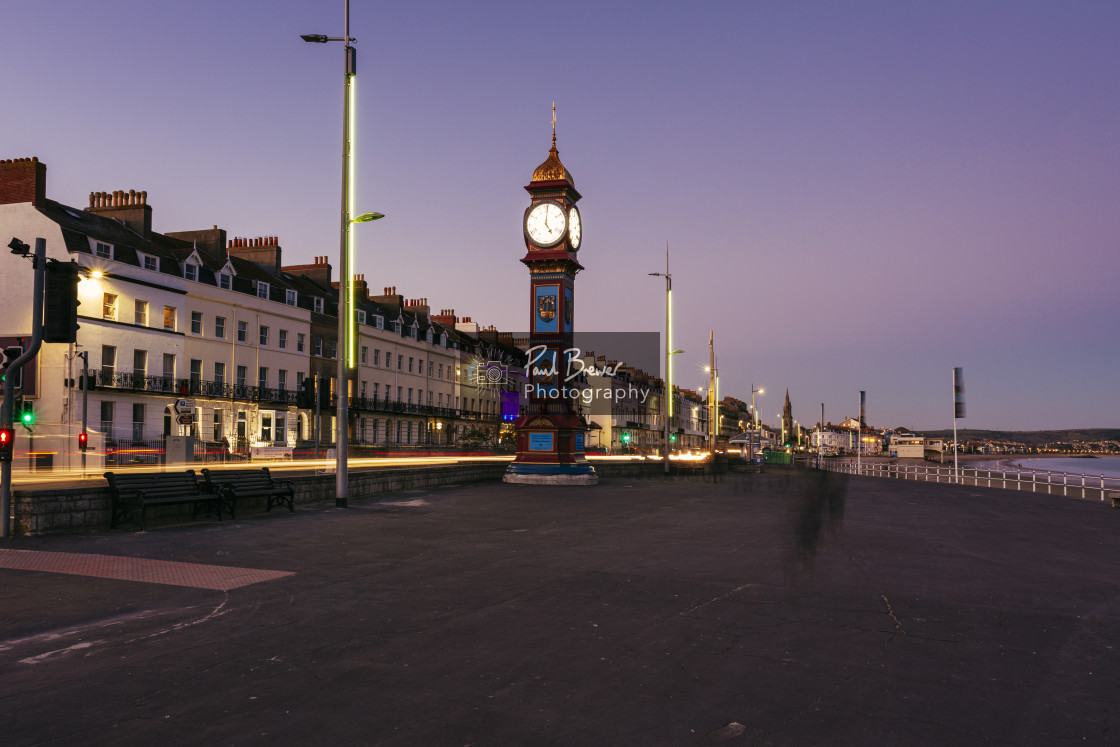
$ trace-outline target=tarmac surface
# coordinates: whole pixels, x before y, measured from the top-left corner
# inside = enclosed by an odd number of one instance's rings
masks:
[[[0,740],[5,745],[549,745],[775,744],[779,745],[1120,744],[1120,512],[1103,503],[1006,491],[771,468],[764,474],[728,474],[721,481],[605,479],[596,487],[562,488],[487,483],[397,494],[337,509],[330,505],[149,530],[16,539],[0,544]]]

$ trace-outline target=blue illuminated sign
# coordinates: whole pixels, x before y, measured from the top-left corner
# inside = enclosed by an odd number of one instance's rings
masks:
[[[553,434],[549,433],[529,433],[529,449],[532,451],[553,451]]]

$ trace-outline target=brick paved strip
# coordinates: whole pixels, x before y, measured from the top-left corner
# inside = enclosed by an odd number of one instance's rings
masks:
[[[106,555],[0,549],[0,568],[47,572],[226,591],[248,585],[292,575],[288,572],[200,564]]]

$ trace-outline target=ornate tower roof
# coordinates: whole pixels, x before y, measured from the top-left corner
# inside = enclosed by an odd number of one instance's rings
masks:
[[[567,182],[574,188],[574,179],[559,159],[556,143],[556,133],[555,128],[556,122],[555,103],[553,103],[552,131],[552,145],[547,159],[534,170],[531,183],[562,180]]]

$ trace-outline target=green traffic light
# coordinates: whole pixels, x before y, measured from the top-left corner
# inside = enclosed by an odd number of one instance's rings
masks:
[[[34,417],[33,412],[29,410],[22,413],[22,420],[24,424],[29,425],[34,422]]]

